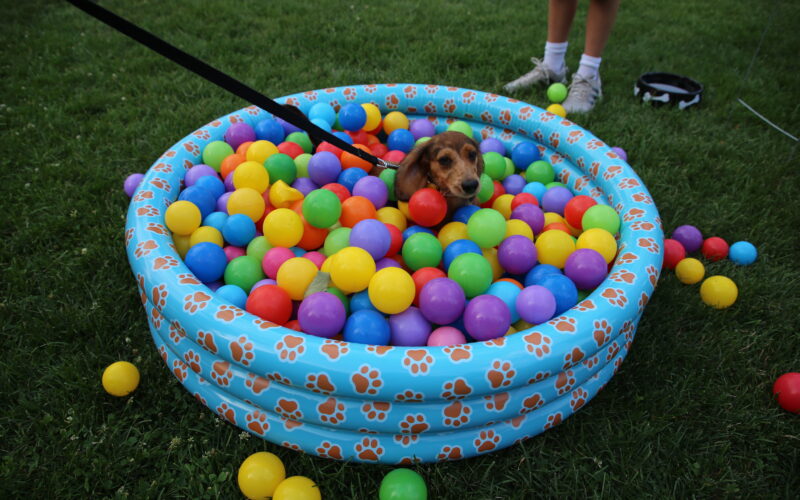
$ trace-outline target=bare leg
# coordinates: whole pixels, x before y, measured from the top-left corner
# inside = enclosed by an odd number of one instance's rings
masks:
[[[570,30],[577,8],[578,0],[549,0],[548,15],[548,29],[547,42],[560,43],[567,41]]]
[[[601,57],[615,22],[620,0],[591,0],[587,16],[585,46],[584,53],[593,57]],[[555,0],[551,0],[550,4],[552,8],[553,3],[559,3]]]

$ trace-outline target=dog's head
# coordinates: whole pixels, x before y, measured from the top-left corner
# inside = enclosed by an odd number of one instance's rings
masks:
[[[434,136],[429,140],[415,147],[402,161],[395,180],[395,192],[398,200],[408,201],[415,192],[426,187],[429,183],[434,185],[448,199],[463,200],[464,205],[474,200],[480,188],[480,177],[484,169],[484,162],[477,143],[462,133],[453,131],[449,131]]]

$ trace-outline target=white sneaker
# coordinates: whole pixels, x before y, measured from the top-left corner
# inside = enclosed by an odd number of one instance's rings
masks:
[[[569,87],[569,92],[567,97],[562,104],[567,113],[586,113],[590,111],[594,108],[596,101],[602,97],[602,87],[599,75],[594,79],[590,80],[576,73],[572,77],[572,82]]]
[[[566,77],[567,69],[565,65],[562,73],[557,73],[546,66],[543,60],[533,57],[530,61],[536,66],[532,70],[518,78],[506,84],[503,88],[508,92],[513,92],[527,88],[536,85],[544,84],[548,85],[555,82],[567,83]]]

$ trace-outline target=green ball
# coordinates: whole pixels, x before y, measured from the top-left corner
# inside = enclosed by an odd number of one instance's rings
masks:
[[[490,178],[494,180],[503,180],[506,170],[506,165],[504,157],[498,153],[493,151],[483,154],[484,166],[484,172],[489,175]]]
[[[310,225],[319,228],[327,228],[336,223],[341,215],[341,203],[337,195],[332,191],[325,189],[317,189],[310,192],[303,201],[302,210],[303,216]]]
[[[331,231],[330,231],[325,240],[323,247],[322,253],[327,256],[332,256],[340,250],[348,246],[349,246],[349,239],[351,228],[345,227],[340,227]]]
[[[293,159],[288,155],[281,153],[276,153],[266,159],[264,164],[269,174],[269,180],[271,185],[280,180],[284,181],[287,185],[291,185],[297,177],[297,169]]]
[[[430,137],[421,137],[415,141],[415,146],[422,144],[430,140],[432,138]]]
[[[228,156],[235,153],[234,152],[233,148],[227,143],[223,141],[212,141],[203,148],[202,157],[203,163],[207,164],[219,172],[222,161]]]
[[[379,174],[379,178],[384,181],[387,187],[388,191],[389,200],[396,201],[395,184],[396,174],[397,176],[397,170],[392,168],[388,168]]]
[[[473,132],[471,126],[467,122],[458,120],[453,122],[447,127],[447,131],[455,131],[460,132],[464,134],[469,138],[473,138]]]
[[[586,210],[582,218],[581,224],[584,231],[594,228],[600,228],[607,231],[613,235],[619,231],[621,222],[618,214],[613,208],[607,205],[597,204]]]
[[[480,179],[480,189],[477,196],[479,203],[483,203],[487,201],[491,198],[494,193],[494,184],[491,178],[487,173],[482,173]]]
[[[252,256],[244,255],[234,259],[227,264],[224,274],[224,280],[226,284],[233,284],[238,286],[249,294],[253,285],[265,277],[260,261]]]
[[[293,142],[299,145],[303,149],[304,153],[311,153],[313,149],[313,145],[311,140],[307,133],[297,131],[289,134],[285,139],[286,142]]]
[[[458,283],[464,291],[467,298],[472,298],[485,292],[490,287],[493,278],[492,267],[488,260],[482,255],[474,253],[465,253],[456,257],[451,263],[448,269],[448,277]]]
[[[308,177],[308,164],[310,160],[312,155],[307,153],[303,153],[294,158],[294,162],[296,167],[297,177]]]
[[[555,172],[551,164],[543,160],[539,160],[530,164],[526,170],[525,175],[527,182],[539,182],[545,185],[555,180]]]
[[[515,173],[516,169],[514,164],[511,158],[505,157],[504,157],[506,165],[505,168],[505,173],[504,178]]]
[[[326,291],[338,297],[344,306],[346,314],[350,314],[349,303],[349,299],[345,293],[335,287],[329,287]]]
[[[423,478],[417,473],[409,469],[401,468],[389,472],[382,480],[379,491],[379,500],[428,500],[427,488]]]
[[[467,223],[467,233],[468,237],[482,248],[491,248],[500,244],[506,234],[506,221],[503,215],[499,211],[489,208],[485,208],[477,211],[470,217]]]
[[[410,236],[404,243],[402,247],[402,256],[404,261],[409,268],[415,271],[424,267],[435,267],[439,265],[443,254],[443,250],[440,241],[433,235],[426,232],[419,232]]]
[[[250,256],[254,258],[259,262],[262,262],[264,256],[272,247],[268,240],[265,236],[259,236],[254,238],[253,238],[247,246],[246,251],[246,255]]]
[[[567,87],[563,83],[557,82],[550,85],[547,90],[547,96],[549,100],[553,103],[560,104],[566,99],[568,91]]]
[[[567,188],[567,187],[564,183],[557,181],[552,181],[554,182],[547,183],[545,187],[547,188],[545,189],[549,189],[553,187],[563,187]]]

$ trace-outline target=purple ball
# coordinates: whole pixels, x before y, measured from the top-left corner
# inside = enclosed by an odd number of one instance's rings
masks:
[[[132,197],[145,175],[140,173],[135,173],[128,176],[125,180],[123,186],[124,191],[128,197]]]
[[[251,294],[257,287],[265,285],[277,285],[277,284],[276,280],[268,278],[266,278],[257,282],[252,286],[251,290]]]
[[[218,177],[217,171],[212,167],[208,165],[204,164],[198,164],[188,169],[184,177],[184,183],[185,187],[189,187],[193,186],[200,177],[207,176],[213,176]]]
[[[336,155],[328,151],[321,151],[316,153],[309,159],[308,166],[308,174],[310,179],[319,186],[323,186],[327,184],[336,182],[342,170],[341,162]]]
[[[303,130],[296,126],[287,122],[281,118],[275,117],[276,121],[281,125],[284,131],[284,135],[287,136],[294,132],[303,132]]]
[[[672,234],[672,239],[676,240],[682,244],[687,253],[692,253],[700,249],[704,240],[701,231],[693,225],[682,225],[675,229]]]
[[[555,186],[547,189],[542,197],[542,209],[546,212],[554,212],[563,216],[565,206],[569,200],[573,198],[573,194],[567,188],[560,186]]]
[[[234,172],[230,172],[224,181],[224,185],[226,192],[231,192],[235,190],[235,186],[233,182],[233,176]]]
[[[517,195],[522,192],[527,182],[524,177],[518,174],[511,174],[504,179],[502,183],[505,190],[507,194]]]
[[[535,235],[539,234],[543,229],[545,220],[544,214],[541,208],[531,203],[523,203],[512,210],[510,218],[522,220],[530,226]]]
[[[319,188],[310,178],[306,177],[299,177],[292,183],[292,187],[298,190],[305,196],[314,190]]]
[[[227,204],[228,200],[232,194],[232,191],[227,191],[229,192],[224,193],[217,199],[216,204],[216,211],[222,212],[227,214]]]
[[[504,239],[498,247],[498,260],[501,266],[509,273],[515,275],[521,275],[527,273],[537,263],[537,251],[533,241],[526,237],[521,235],[513,235]]]
[[[580,290],[592,290],[606,278],[608,267],[602,255],[593,249],[583,248],[575,251],[567,258],[564,269],[565,275],[571,279]]]
[[[420,292],[419,299],[420,308],[425,318],[435,324],[442,325],[447,325],[457,320],[461,315],[464,310],[466,297],[462,287],[454,280],[447,278],[435,278],[425,284]]]
[[[552,318],[555,313],[557,304],[554,296],[550,290],[542,286],[537,285],[533,285],[524,288],[516,298],[516,305],[517,311],[522,319],[527,322],[536,325],[547,321]]]
[[[413,136],[415,141],[423,137],[430,137],[435,135],[435,127],[432,122],[426,119],[416,119],[411,121],[409,125],[409,129]]]
[[[346,312],[342,301],[334,294],[327,292],[316,292],[306,297],[301,303],[298,310],[298,318],[300,325],[304,332],[317,336],[327,338],[331,338],[341,331],[344,326],[346,319]]]
[[[398,346],[426,346],[428,338],[431,332],[431,325],[425,318],[419,308],[411,306],[408,309],[401,313],[390,316],[389,321],[391,333],[390,340],[391,345]]]
[[[509,308],[503,300],[497,296],[485,294],[477,296],[470,301],[465,310],[463,319],[465,327],[470,336],[477,340],[482,341],[493,339],[505,335],[509,328],[511,323],[511,316]]]
[[[479,146],[481,154],[485,154],[489,152],[496,152],[504,156],[506,155],[506,149],[504,144],[497,138],[490,137],[481,141]]]
[[[625,161],[627,162],[628,159],[626,151],[620,147],[616,146],[615,146],[611,148],[617,155]]]
[[[393,259],[388,257],[383,258],[376,261],[376,272],[382,269],[389,267],[393,267],[402,268],[402,267],[397,261]]]
[[[388,251],[391,245],[391,234],[384,223],[376,219],[364,219],[355,224],[350,232],[349,241],[350,246],[358,247],[367,251],[376,261],[384,257]],[[378,182],[383,182],[379,178]]]
[[[253,127],[245,123],[233,123],[227,130],[224,135],[224,139],[235,151],[242,143],[254,141],[256,140],[256,134]]]
[[[386,205],[389,195],[386,183],[379,177],[372,175],[368,175],[356,181],[352,191],[352,195],[365,197],[370,200],[376,209],[380,209]]]

